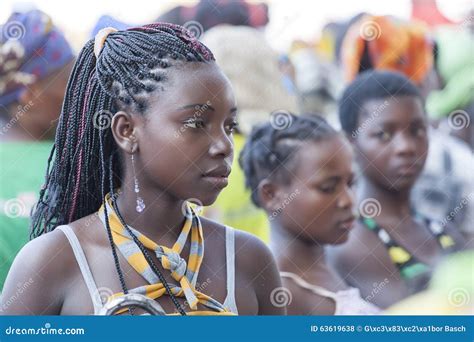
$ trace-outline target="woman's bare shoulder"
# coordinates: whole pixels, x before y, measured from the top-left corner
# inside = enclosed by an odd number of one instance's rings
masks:
[[[5,314],[32,314],[36,315],[49,314],[58,314],[62,303],[64,285],[72,274],[75,267],[71,267],[75,261],[72,250],[65,235],[57,229],[52,231],[30,241],[20,250],[13,263],[6,280],[2,295],[2,308]]]

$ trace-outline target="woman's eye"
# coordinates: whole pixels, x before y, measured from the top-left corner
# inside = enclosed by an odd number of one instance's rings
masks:
[[[426,135],[426,128],[424,127],[417,127],[412,130],[412,131],[414,135],[418,137],[422,137]]]
[[[227,125],[226,126],[225,128],[228,132],[233,133],[238,126],[238,123],[235,121],[233,121],[233,122]]]
[[[202,120],[196,119],[192,119],[185,122],[184,121],[184,126],[188,128],[196,128],[196,129],[200,128],[204,128],[204,121]]]
[[[387,141],[391,139],[391,134],[387,132],[383,131],[381,131],[375,134],[375,136],[381,140],[383,141]]]
[[[322,185],[324,186],[320,186],[319,189],[321,191],[324,193],[330,194],[328,193],[334,193],[336,189],[336,186],[334,185]]]

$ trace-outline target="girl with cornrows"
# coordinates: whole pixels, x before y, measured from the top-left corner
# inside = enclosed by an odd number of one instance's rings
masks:
[[[226,186],[233,154],[232,132],[235,127],[236,104],[229,81],[216,65],[211,51],[180,26],[157,23],[122,31],[106,28],[86,44],[79,55],[68,84],[54,146],[49,159],[45,184],[40,191],[40,198],[32,215],[31,241],[20,251],[9,273],[3,293],[4,301],[16,293],[18,283],[30,283],[19,300],[4,306],[6,314],[97,314],[108,300],[129,293],[137,293],[156,300],[167,314],[195,315],[218,314],[230,315],[285,314],[284,308],[272,305],[271,291],[282,285],[271,252],[264,244],[252,236],[198,216],[187,201],[196,201],[205,206],[213,203],[221,190]],[[141,314],[141,310],[133,308],[123,313]]]
[[[351,188],[353,178],[352,165],[352,153],[348,141],[321,117],[316,115],[304,115],[298,116],[285,112],[278,111],[273,113],[271,122],[261,124],[253,129],[240,156],[240,162],[245,174],[246,184],[252,191],[252,199],[255,204],[266,211],[271,228],[270,245],[276,258],[284,286],[290,291],[292,300],[288,300],[288,315],[365,315],[378,313],[379,309],[362,298],[358,289],[347,285],[344,280],[327,264],[325,250],[327,246],[343,244],[347,241],[355,218],[353,211],[353,196]]]

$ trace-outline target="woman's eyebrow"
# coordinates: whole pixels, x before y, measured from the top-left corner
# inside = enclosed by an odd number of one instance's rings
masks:
[[[190,104],[177,108],[180,110],[190,109],[201,110],[203,109],[206,110],[208,109],[212,111],[215,111],[214,107],[208,104]]]
[[[333,176],[329,175],[331,171],[321,172],[318,170],[319,174],[315,176],[313,176],[308,179],[308,183],[323,183],[332,181],[339,182],[342,178],[342,177],[337,175]]]
[[[202,110],[206,110],[208,109],[214,112],[215,112],[215,108],[208,104],[190,104],[178,108],[178,110],[185,110],[189,109]],[[232,107],[229,111],[230,114],[234,114],[237,113],[238,109],[237,107]]]
[[[425,124],[425,120],[422,118],[416,118],[412,120],[411,124]]]

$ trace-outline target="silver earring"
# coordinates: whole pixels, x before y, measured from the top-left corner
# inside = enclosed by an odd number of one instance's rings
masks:
[[[140,191],[137,177],[136,176],[135,163],[134,158],[134,154],[131,155],[131,156],[133,172],[134,176],[134,190],[137,196],[136,201],[136,211],[139,213],[143,212],[146,206],[143,200],[139,195],[139,191]]]

